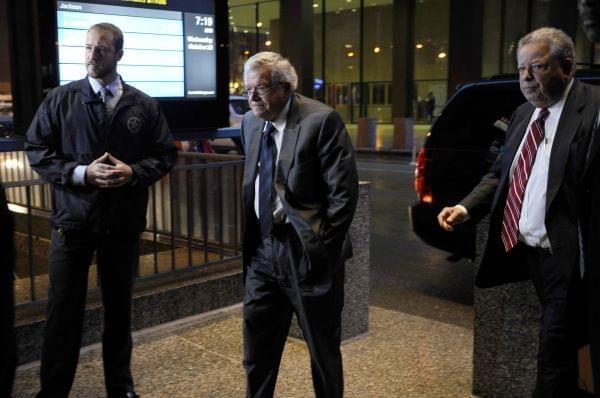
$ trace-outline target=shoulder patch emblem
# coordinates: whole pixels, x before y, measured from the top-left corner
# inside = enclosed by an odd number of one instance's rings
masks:
[[[132,116],[134,117],[130,117],[127,121],[127,126],[128,130],[132,133],[138,133],[141,127],[141,121],[138,117]]]

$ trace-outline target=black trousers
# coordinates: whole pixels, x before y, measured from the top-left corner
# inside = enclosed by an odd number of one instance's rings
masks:
[[[584,327],[583,288],[578,265],[574,263],[571,275],[566,274],[564,264],[559,263],[561,259],[557,256],[552,255],[546,250],[524,247],[530,275],[543,309],[540,328],[537,364],[537,378],[533,396],[546,398],[559,397],[575,397],[580,393],[577,384],[578,375],[577,351]]]
[[[49,286],[47,316],[41,367],[41,390],[38,397],[67,397],[71,388],[75,374],[81,345],[83,320],[88,283],[88,273],[93,254],[96,252],[98,274],[100,281],[104,311],[104,325],[102,338],[103,362],[106,388],[109,397],[123,396],[126,391],[133,390],[133,382],[130,370],[130,364],[132,347],[131,328],[131,303],[133,279],[139,260],[139,236],[105,235],[73,233],[66,233],[61,230],[53,230],[49,263]]]
[[[9,397],[13,384],[17,359],[16,352],[16,342],[14,330],[14,310],[13,277],[12,270],[0,269],[0,397]]]
[[[247,376],[247,397],[273,397],[281,358],[293,313],[297,316],[310,352],[313,384],[317,397],[343,397],[343,378],[342,359],[340,350],[341,332],[341,315],[344,297],[343,271],[334,273],[331,287],[322,291],[311,289],[304,289],[305,281],[311,279],[304,271],[306,267],[306,260],[302,254],[302,244],[290,225],[275,229],[272,237],[264,240],[246,273],[244,307],[243,313],[244,355],[243,363]],[[313,267],[328,266],[327,264],[312,264]]]

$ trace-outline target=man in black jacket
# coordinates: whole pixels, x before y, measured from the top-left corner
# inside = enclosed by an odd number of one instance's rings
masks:
[[[0,397],[10,396],[13,382],[16,363],[16,344],[13,326],[14,322],[13,272],[14,266],[13,225],[13,221],[8,209],[5,194],[1,185],[0,188],[0,347],[2,347],[0,351]]]
[[[49,263],[49,299],[41,369],[41,397],[66,397],[71,388],[78,361],[88,277],[88,269],[95,251],[104,307],[104,328],[102,338],[105,381],[108,397],[135,397],[130,367],[132,345],[130,320],[132,285],[138,262],[139,233],[145,229],[148,187],[167,173],[175,163],[176,149],[171,140],[167,123],[156,101],[134,88],[124,83],[116,72],[116,66],[123,54],[123,34],[116,26],[105,23],[92,26],[86,36],[86,56],[87,78],[54,89],[43,101],[27,133],[26,149],[32,168],[52,185],[52,239]]]

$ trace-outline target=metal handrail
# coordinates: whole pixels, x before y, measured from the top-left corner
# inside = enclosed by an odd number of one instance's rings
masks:
[[[150,198],[147,211],[148,227],[142,235],[142,245],[145,249],[140,256],[140,267],[137,273],[137,281],[158,280],[187,272],[218,265],[231,260],[238,260],[241,256],[242,205],[239,193],[244,160],[240,157],[230,160],[231,156],[216,156],[196,154],[181,154],[183,159],[201,160],[192,164],[179,164],[165,177],[150,187]],[[15,282],[17,303],[25,305],[34,301],[44,300],[43,288],[47,285],[47,274],[44,268],[47,261],[47,250],[49,242],[49,228],[48,221],[51,204],[47,181],[38,178],[19,181],[10,181],[3,183],[11,207],[16,210],[17,223],[23,232],[15,235],[22,240],[20,246],[25,253],[19,256],[17,270],[21,276]],[[93,278],[94,267],[89,286],[92,291],[98,284],[97,278]],[[22,173],[27,175],[30,171],[26,170]]]

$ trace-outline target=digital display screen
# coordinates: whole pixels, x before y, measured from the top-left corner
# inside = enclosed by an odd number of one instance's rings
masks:
[[[87,30],[94,24],[104,22],[113,23],[124,32],[124,54],[117,66],[117,71],[126,83],[139,89],[152,97],[167,98],[214,99],[217,95],[217,65],[214,0],[114,0],[110,1],[95,0],[91,1],[60,1],[56,2],[57,18],[58,71],[60,85],[86,77],[85,58],[85,43]]]

